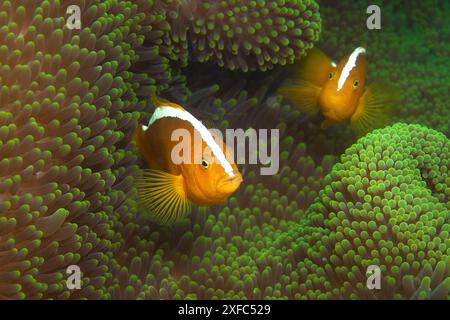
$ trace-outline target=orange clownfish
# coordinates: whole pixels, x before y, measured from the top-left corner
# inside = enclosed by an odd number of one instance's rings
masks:
[[[320,111],[325,119],[321,124],[321,128],[325,129],[334,124],[349,121],[354,130],[359,134],[364,134],[375,128],[381,127],[389,121],[391,108],[396,101],[394,93],[388,86],[384,86],[376,82],[364,89],[367,72],[366,51],[363,47],[358,47],[338,64],[334,63],[320,49],[314,48],[297,64],[294,83],[284,85],[279,89],[280,94],[303,111],[310,114],[314,114]]]
[[[149,167],[137,180],[137,186],[140,202],[151,212],[153,220],[165,224],[170,224],[188,215],[191,208],[191,203],[201,206],[210,206],[224,202],[240,185],[243,179],[235,163],[231,159],[230,154],[225,144],[219,144],[205,126],[191,114],[179,105],[167,102],[162,102],[157,99],[153,98],[156,109],[149,121],[147,126],[138,126],[133,138],[139,150]],[[172,133],[179,128],[186,131],[191,139],[187,143],[188,148],[181,150],[179,154],[187,153],[182,156],[187,156],[188,161],[173,161],[173,151],[180,142],[172,140]],[[197,151],[201,151],[199,157],[193,154]]]

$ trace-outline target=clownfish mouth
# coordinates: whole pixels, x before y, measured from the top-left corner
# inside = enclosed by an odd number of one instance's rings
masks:
[[[220,179],[217,183],[217,191],[221,194],[228,195],[234,192],[240,185],[243,180],[242,175],[238,172],[234,172],[234,176],[232,177],[226,175]]]

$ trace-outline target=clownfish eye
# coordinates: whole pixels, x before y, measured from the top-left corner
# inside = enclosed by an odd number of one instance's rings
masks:
[[[333,78],[333,74],[331,71],[328,75],[329,80],[331,80]]]
[[[354,88],[357,88],[359,85],[359,81],[357,80],[356,79],[353,85]]]
[[[204,159],[203,159],[201,163],[201,167],[204,169],[208,169],[209,167],[209,162]]]

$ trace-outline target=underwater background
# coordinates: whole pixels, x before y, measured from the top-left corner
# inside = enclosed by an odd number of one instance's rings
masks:
[[[141,0],[19,1],[0,2],[0,299],[326,299],[449,299],[450,279],[450,181],[449,172],[450,48],[450,2],[437,0],[405,1],[253,0]],[[280,172],[275,176],[260,176],[258,168],[240,165],[245,181],[225,205],[195,209],[189,218],[170,226],[153,225],[138,208],[134,178],[144,165],[131,139],[136,123],[145,123],[154,109],[149,97],[154,94],[184,106],[195,115],[204,115],[218,128],[280,128]],[[303,114],[275,93],[292,63],[315,45],[338,61],[359,46],[367,48],[369,82],[380,78],[399,90],[401,97],[390,126],[376,130],[359,139],[346,125],[320,130],[320,119]],[[373,3],[382,7],[382,30],[366,29],[366,8]],[[66,8],[75,3],[82,8],[82,30],[69,30],[66,26]],[[76,264],[83,270],[81,290],[66,289],[66,267]],[[381,290],[366,289],[366,270],[368,265],[380,265],[382,276]]]

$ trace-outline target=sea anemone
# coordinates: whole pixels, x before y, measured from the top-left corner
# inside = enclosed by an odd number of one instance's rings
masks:
[[[1,33],[0,58],[1,63],[0,74],[2,86],[0,93],[1,118],[0,129],[0,151],[2,158],[0,165],[0,223],[1,263],[0,298],[91,298],[110,297],[107,288],[113,277],[111,272],[116,268],[112,256],[125,240],[123,231],[131,226],[136,210],[131,177],[136,169],[135,163],[137,156],[129,140],[144,104],[139,102],[136,92],[141,80],[148,80],[149,76],[129,72],[128,68],[138,59],[135,50],[141,47],[145,37],[139,33],[145,17],[132,2],[112,1],[97,3],[84,2],[81,7],[83,20],[82,30],[68,30],[65,17],[68,4],[56,1],[31,2],[27,1],[3,1],[0,6]],[[83,274],[81,290],[68,290],[66,284],[66,268],[73,264],[79,265]]]
[[[231,70],[263,70],[272,69],[274,65],[284,65],[292,63],[297,58],[304,54],[318,39],[321,28],[321,22],[317,3],[313,0],[263,1],[209,1],[187,0],[181,2],[179,15],[176,19],[172,19],[172,38],[177,42],[188,41],[192,52],[191,57],[194,61],[214,63]]]
[[[280,240],[281,250],[291,256],[302,275],[298,294],[309,298],[432,299],[447,299],[449,290],[450,259],[449,255],[450,207],[449,203],[450,189],[448,170],[450,141],[442,134],[422,126],[398,123],[390,127],[375,131],[362,138],[345,152],[325,180],[325,185],[315,202],[307,210],[304,221],[288,233],[285,239]],[[382,278],[381,289],[372,291],[366,288],[366,269],[370,264],[381,268]]]

